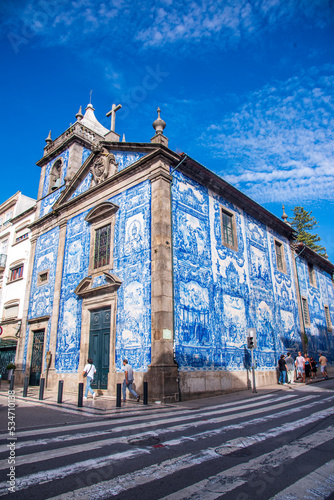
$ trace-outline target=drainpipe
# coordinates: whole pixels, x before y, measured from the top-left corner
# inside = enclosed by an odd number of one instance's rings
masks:
[[[305,351],[305,342],[306,332],[305,321],[304,317],[302,299],[300,289],[300,285],[298,272],[298,268],[296,263],[296,259],[302,254],[306,247],[305,243],[301,251],[295,256],[294,257],[295,261],[295,265],[297,281],[299,298],[300,303],[302,320],[303,328],[303,335],[302,342],[304,353]]]
[[[172,300],[173,306],[172,310],[173,326],[173,342],[175,341],[174,337],[175,333],[175,316],[174,312],[175,310],[174,289],[174,260],[173,255],[174,257],[173,234],[173,224],[172,201],[172,194],[173,176],[170,185],[170,195],[171,209],[170,213],[171,219],[171,249],[172,271]],[[188,156],[187,153],[183,158],[177,165],[170,173],[171,176],[182,164]],[[180,379],[178,375],[178,381],[179,401],[181,401]],[[176,365],[178,365],[175,356],[175,351],[173,345],[173,359]]]

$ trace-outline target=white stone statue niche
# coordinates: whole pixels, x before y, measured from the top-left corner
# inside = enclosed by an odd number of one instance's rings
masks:
[[[110,152],[107,148],[103,147],[96,150],[98,153],[94,159],[91,166],[90,171],[92,175],[91,186],[95,186],[103,182],[109,177],[113,176],[117,172],[118,166],[114,154]]]

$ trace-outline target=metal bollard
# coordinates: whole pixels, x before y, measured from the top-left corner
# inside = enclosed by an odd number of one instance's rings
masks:
[[[78,407],[82,407],[83,405],[83,393],[84,385],[83,383],[79,383],[78,390]]]
[[[116,399],[116,408],[121,408],[121,384],[119,383],[117,384]]]
[[[27,397],[28,389],[29,378],[27,375],[24,379],[23,396],[23,397]]]
[[[146,405],[148,404],[148,382],[144,382],[143,385],[143,404]]]
[[[60,404],[64,401],[62,401],[63,395],[63,387],[64,381],[60,380],[58,384],[58,394],[57,403]]]
[[[40,380],[39,396],[39,400],[43,400],[44,398],[44,394],[45,380],[46,379],[42,378]]]
[[[12,391],[14,388],[15,377],[16,376],[12,375],[10,380],[10,384],[9,389],[10,390]]]

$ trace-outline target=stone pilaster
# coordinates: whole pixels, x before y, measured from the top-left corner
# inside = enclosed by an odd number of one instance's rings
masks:
[[[152,332],[152,358],[148,371],[149,393],[151,398],[163,399],[178,393],[178,370],[173,358],[173,285],[172,262],[171,202],[170,185],[171,179],[168,166],[160,161],[153,171],[151,177],[151,219],[152,273],[151,310],[152,318],[151,322]]]

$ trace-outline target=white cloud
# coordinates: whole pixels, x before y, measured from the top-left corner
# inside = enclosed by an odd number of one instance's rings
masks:
[[[300,75],[264,88],[257,92],[244,96],[245,103],[237,112],[225,117],[222,122],[210,125],[202,138],[203,144],[210,148],[214,156],[224,159],[229,168],[219,172],[225,179],[260,202],[280,201],[333,199],[334,193],[334,102],[332,97],[334,88],[334,67],[327,66],[323,68],[312,68]]]

